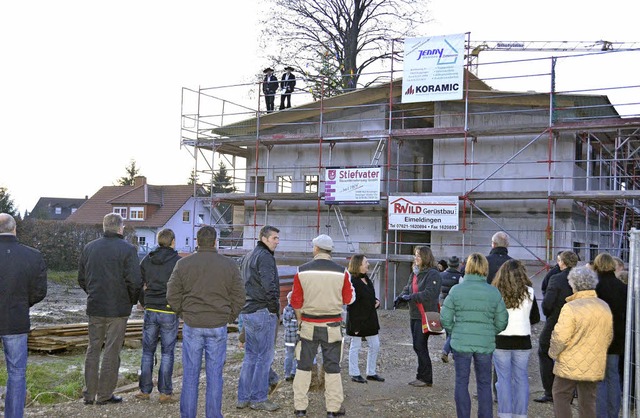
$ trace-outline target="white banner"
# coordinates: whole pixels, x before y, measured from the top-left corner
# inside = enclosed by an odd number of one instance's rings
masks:
[[[325,204],[334,205],[356,205],[379,204],[380,196],[380,190],[381,172],[380,167],[357,167],[353,168],[335,167],[327,167],[325,173]]]
[[[388,203],[389,230],[412,230],[435,231],[459,231],[459,200],[458,196],[389,196]]]
[[[402,103],[408,103],[432,101],[458,100],[463,98],[465,34],[450,35],[421,38],[406,38],[404,46],[404,64],[402,90]]]

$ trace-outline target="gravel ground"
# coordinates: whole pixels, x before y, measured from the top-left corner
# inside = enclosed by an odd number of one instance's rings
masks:
[[[454,388],[454,363],[442,363],[438,355],[444,342],[444,336],[431,337],[429,342],[434,374],[434,385],[430,388],[414,388],[406,384],[414,379],[417,360],[411,346],[407,310],[380,311],[381,333],[381,349],[378,361],[378,373],[387,379],[384,383],[370,382],[366,384],[353,383],[348,376],[347,346],[345,347],[342,371],[347,416],[358,417],[455,417]],[[80,400],[48,406],[32,406],[26,409],[25,417],[147,417],[161,418],[168,417],[179,417],[179,404],[161,405],[157,402],[158,393],[154,391],[150,401],[139,401],[134,398],[135,388],[128,392],[123,393],[124,401],[121,405],[97,406],[85,406]],[[237,341],[237,334],[229,334],[227,362],[224,371],[223,413],[227,417],[293,417],[293,393],[291,383],[285,381],[271,399],[281,406],[280,410],[270,413],[235,409],[237,384],[241,363]],[[534,346],[530,362],[530,391],[532,399],[542,393],[538,369],[536,350]],[[309,417],[326,417],[323,393],[310,391]],[[553,417],[552,405],[530,401],[529,417]],[[282,339],[280,335],[274,368],[282,376],[284,353]],[[199,416],[204,417],[204,376],[201,376]],[[174,388],[177,394],[181,389],[181,380],[177,376],[174,381]],[[534,344],[542,327],[542,323],[534,326]],[[364,370],[365,355],[361,352],[361,370]],[[472,416],[476,415],[477,402],[473,400]],[[469,391],[475,393],[474,376]],[[71,306],[70,298],[64,297],[65,303]],[[47,309],[46,303],[40,308]]]

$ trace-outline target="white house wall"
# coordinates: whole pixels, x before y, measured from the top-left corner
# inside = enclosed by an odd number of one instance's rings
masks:
[[[139,237],[144,235],[149,251],[158,245],[156,238],[157,233],[162,229],[169,228],[176,234],[176,249],[180,252],[193,252],[195,249],[194,236],[198,228],[198,214],[204,214],[204,221],[201,225],[208,225],[211,223],[209,209],[205,207],[201,199],[190,198],[168,221],[164,226],[157,228],[136,228],[136,233]],[[191,218],[189,222],[183,221],[183,210],[189,210]],[[195,218],[196,228],[193,228]]]

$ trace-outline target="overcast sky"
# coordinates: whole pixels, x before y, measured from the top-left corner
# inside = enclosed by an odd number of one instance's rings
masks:
[[[194,160],[180,145],[181,87],[197,88],[254,81],[264,63],[258,50],[257,0],[163,1],[134,0],[90,1],[23,0],[1,2],[0,7],[0,137],[1,144],[0,185],[6,187],[21,212],[32,209],[39,197],[81,197],[93,195],[100,187],[114,184],[133,158],[151,184],[182,184],[186,182]],[[543,0],[525,3],[491,0],[479,2],[432,0],[430,15],[434,21],[424,29],[424,36],[471,32],[472,40],[524,40],[639,41],[636,19],[640,11],[640,1],[611,0],[595,8],[583,1]],[[638,62],[629,63],[632,82],[639,85]]]

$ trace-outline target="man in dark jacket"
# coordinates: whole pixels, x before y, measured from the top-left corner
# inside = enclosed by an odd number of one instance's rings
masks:
[[[509,241],[508,236],[505,232],[501,231],[496,233],[492,236],[491,243],[492,248],[489,255],[486,258],[489,264],[489,271],[487,277],[487,283],[491,284],[497,272],[502,265],[511,258],[508,254]],[[465,271],[463,266],[461,273],[464,277]]]
[[[47,271],[45,262],[40,252],[30,247],[20,244],[16,237],[16,221],[10,214],[0,213],[0,338],[3,346],[8,377],[6,389],[4,412],[6,417],[22,417],[26,397],[27,338],[30,327],[29,311],[30,307],[44,299],[47,291]]]
[[[167,284],[175,265],[180,258],[175,248],[175,233],[170,229],[163,229],[157,233],[157,242],[160,246],[144,257],[140,265],[143,287],[140,300],[145,309],[142,341],[143,349],[139,382],[140,392],[134,396],[139,399],[148,400],[153,387],[152,378],[154,359],[158,341],[160,337],[162,355],[158,375],[158,391],[160,392],[159,403],[168,403],[177,401],[172,395],[172,378],[174,359],[174,351],[178,333],[179,319],[166,300]]]
[[[279,110],[285,110],[285,99],[287,102],[286,108],[291,108],[291,95],[294,90],[296,84],[296,80],[295,75],[291,73],[294,69],[290,65],[284,68],[285,72],[282,76],[280,84],[281,91],[281,99],[280,106]]]
[[[543,298],[546,293],[550,278],[554,275],[560,273],[560,269],[559,264],[560,254],[564,251],[558,251],[556,259],[557,263],[550,269],[543,279],[542,283],[541,284],[541,289],[543,296]]]
[[[566,298],[572,295],[573,291],[568,282],[568,276],[571,269],[577,265],[578,257],[573,251],[563,251],[558,257],[558,265],[561,273],[553,275],[550,279],[542,303],[542,309],[546,319],[545,325],[539,337],[539,367],[544,393],[541,397],[533,399],[535,402],[544,403],[553,401],[552,394],[552,390],[554,378],[553,370],[554,362],[548,354],[550,346],[551,334],[558,320],[562,308],[566,302]]]
[[[78,272],[78,283],[87,294],[87,307],[86,312],[89,317],[88,331],[89,341],[85,362],[85,386],[83,394],[85,404],[102,404],[122,402],[122,398],[113,394],[117,381],[120,361],[119,354],[124,340],[127,321],[133,305],[137,303],[141,287],[140,269],[136,250],[134,246],[124,240],[124,220],[118,213],[106,214],[103,220],[104,237],[87,243],[81,254]],[[102,362],[99,361],[102,352]]]
[[[206,386],[206,397],[205,416],[210,417],[221,417],[223,378],[223,367],[226,359],[227,345],[227,324],[236,320],[245,299],[245,294],[239,270],[235,262],[216,251],[217,231],[211,226],[204,226],[197,231],[197,252],[187,257],[181,258],[176,264],[167,285],[167,300],[172,309],[184,319],[182,337],[183,382],[180,403],[180,417],[185,418],[197,418],[198,391],[203,352],[205,356]]]
[[[245,353],[238,383],[238,395],[237,408],[245,408],[249,406],[256,410],[276,411],[280,406],[267,399],[269,390],[269,375],[274,356],[274,347],[278,317],[280,310],[280,294],[279,279],[274,252],[279,243],[279,229],[267,225],[260,230],[258,243],[253,251],[245,256],[241,268],[242,277],[244,281],[246,296],[245,304],[241,312],[245,334]]]
[[[494,234],[491,241],[492,248],[489,255],[486,257],[489,264],[489,272],[487,278],[487,283],[491,284],[497,272],[502,265],[511,258],[508,254],[509,241],[508,236],[505,232],[501,231]]]
[[[275,101],[275,95],[277,91],[278,87],[278,81],[277,77],[273,73],[273,69],[269,67],[269,68],[264,69],[263,73],[266,74],[263,81],[262,88],[265,98],[267,113],[271,113],[274,111]]]

